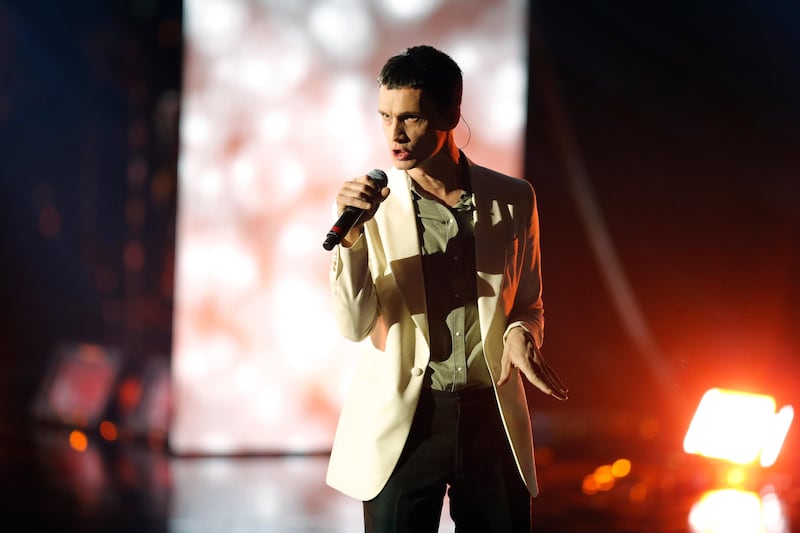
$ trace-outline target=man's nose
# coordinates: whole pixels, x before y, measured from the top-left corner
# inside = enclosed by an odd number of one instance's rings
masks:
[[[402,122],[399,120],[394,120],[390,127],[390,133],[392,140],[396,141],[404,139],[404,130],[402,126]]]

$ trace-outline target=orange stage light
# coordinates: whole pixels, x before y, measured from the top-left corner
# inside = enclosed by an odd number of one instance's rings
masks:
[[[84,452],[88,447],[88,439],[85,433],[77,429],[72,431],[69,435],[69,443],[71,448],[76,451],[80,452]]]
[[[727,460],[739,464],[750,464],[760,457],[762,466],[767,467],[772,465],[777,458],[793,418],[793,410],[791,406],[783,407],[777,414],[775,400],[772,396],[713,388],[705,393],[700,402],[684,439],[684,449],[686,453]]]

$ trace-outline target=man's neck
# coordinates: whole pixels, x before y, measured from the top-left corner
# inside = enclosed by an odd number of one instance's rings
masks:
[[[454,144],[448,143],[436,157],[430,160],[423,166],[409,170],[408,173],[418,186],[447,205],[454,205],[467,185],[466,182],[465,161],[462,161],[463,155]]]

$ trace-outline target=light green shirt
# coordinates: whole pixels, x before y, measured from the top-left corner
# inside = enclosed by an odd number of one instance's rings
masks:
[[[448,208],[419,188],[412,182],[412,195],[417,216],[425,281],[431,354],[428,372],[430,386],[435,390],[453,391],[466,388],[491,386],[491,380],[483,354],[477,306],[474,234],[474,202],[471,193],[465,192],[454,206]]]

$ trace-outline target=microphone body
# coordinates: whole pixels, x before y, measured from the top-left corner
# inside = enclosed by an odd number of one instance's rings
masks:
[[[364,212],[363,209],[347,206],[327,234],[322,247],[326,250],[330,250],[339,243],[360,219]],[[387,186],[388,179],[385,173],[379,169],[375,169],[366,174],[379,190]]]

